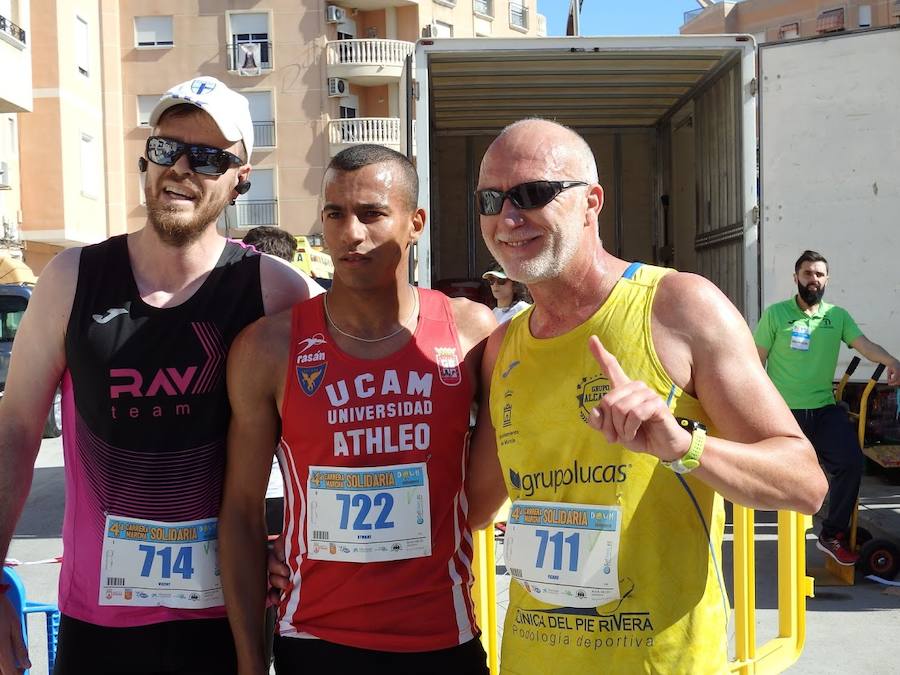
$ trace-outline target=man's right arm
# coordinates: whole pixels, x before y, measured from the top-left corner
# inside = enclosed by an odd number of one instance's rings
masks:
[[[278,378],[283,378],[288,340],[278,327],[289,323],[290,311],[275,316],[261,319],[244,330],[233,343],[229,353],[227,371],[228,394],[232,410],[227,442],[227,457],[224,495],[219,519],[220,563],[227,610],[235,642],[240,673],[259,675],[267,672],[264,656],[264,620],[266,589],[266,530],[263,507],[266,488],[279,429],[279,413],[276,402]]]
[[[16,334],[4,394],[0,402],[0,530],[0,559],[4,559],[32,482],[34,463],[40,447],[42,429],[53,397],[66,365],[64,340],[77,282],[80,249],[70,249],[55,257],[41,275]],[[0,639],[6,644],[15,644],[19,632],[18,621],[12,626],[6,622],[13,615],[4,598],[0,612]],[[0,674],[7,675],[18,672],[13,665],[10,650],[3,648],[0,652]]]

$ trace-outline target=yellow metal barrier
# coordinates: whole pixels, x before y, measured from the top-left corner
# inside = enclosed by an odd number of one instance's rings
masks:
[[[742,675],[763,675],[782,672],[798,659],[803,649],[806,634],[805,615],[807,597],[813,596],[813,578],[806,576],[805,533],[813,526],[811,517],[787,511],[778,512],[778,636],[761,645],[756,645],[754,510],[735,505],[733,509],[734,533],[733,580],[734,594],[735,660],[731,662],[730,672]],[[476,582],[473,588],[473,599],[491,674],[499,674],[497,634],[496,576],[493,527],[473,533],[475,553],[473,563]]]

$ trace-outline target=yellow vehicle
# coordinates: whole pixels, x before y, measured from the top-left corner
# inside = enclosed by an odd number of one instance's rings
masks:
[[[332,279],[334,274],[334,266],[330,255],[322,251],[320,247],[314,247],[307,236],[300,235],[295,237],[298,245],[293,265],[308,275],[318,280]]]

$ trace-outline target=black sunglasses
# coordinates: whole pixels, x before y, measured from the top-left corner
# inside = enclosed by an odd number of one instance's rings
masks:
[[[572,187],[589,185],[589,183],[578,181],[546,181],[542,180],[523,183],[515,186],[504,192],[494,189],[486,189],[475,191],[476,199],[479,212],[483,215],[495,215],[501,212],[504,200],[508,198],[519,209],[530,209],[542,207],[554,200],[561,192]]]
[[[146,155],[148,160],[160,166],[173,166],[182,155],[186,155],[191,170],[197,173],[212,176],[224,175],[232,166],[241,166],[244,162],[241,158],[234,154],[218,148],[204,145],[188,144],[173,139],[157,136],[150,136],[147,141],[146,148]]]

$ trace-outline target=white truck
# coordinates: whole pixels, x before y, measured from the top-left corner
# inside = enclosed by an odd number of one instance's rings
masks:
[[[425,286],[450,278],[478,279],[490,260],[481,238],[473,197],[480,161],[487,146],[504,125],[530,115],[554,119],[581,131],[594,150],[607,200],[597,224],[606,248],[618,256],[700,273],[718,284],[754,327],[763,308],[796,292],[792,279],[794,260],[807,248],[820,251],[829,259],[831,279],[825,299],[848,308],[866,334],[894,354],[900,354],[900,148],[898,67],[900,60],[900,29],[887,27],[759,46],[747,35],[422,40],[417,45],[408,114],[415,107],[417,161],[421,184],[420,201],[428,210],[429,224],[418,248],[418,280]],[[844,349],[837,370],[842,373],[851,356]],[[860,367],[856,376],[866,379],[871,371]]]

